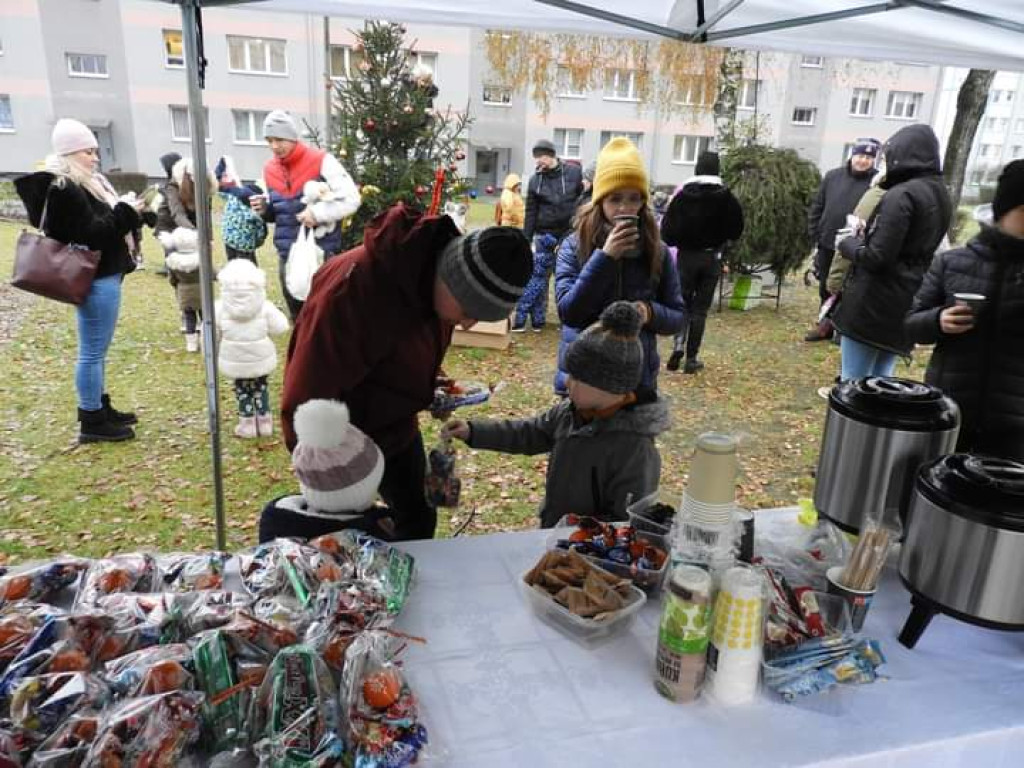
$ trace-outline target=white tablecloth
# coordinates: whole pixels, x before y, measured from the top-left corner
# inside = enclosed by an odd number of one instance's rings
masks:
[[[539,558],[550,532],[532,531],[405,544],[417,560],[416,586],[396,629],[427,638],[427,645],[409,644],[406,669],[426,708],[435,743],[445,752],[437,763],[456,768],[541,768],[683,766],[762,768],[789,766],[860,768],[1021,768],[1024,764],[1024,635],[983,630],[939,615],[912,652],[895,640],[910,610],[909,596],[890,569],[869,612],[864,633],[881,641],[888,662],[882,669],[891,679],[863,687],[845,688],[792,706],[765,699],[745,708],[723,709],[702,702],[675,705],[656,694],[651,680],[660,602],[652,599],[629,630],[588,649],[535,617],[520,590],[518,578]],[[756,529],[795,524],[795,509],[758,512]]]

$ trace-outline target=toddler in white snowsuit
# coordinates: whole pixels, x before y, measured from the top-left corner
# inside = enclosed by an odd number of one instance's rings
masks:
[[[235,430],[236,437],[247,438],[272,435],[273,420],[270,414],[268,376],[275,370],[277,363],[276,348],[269,335],[285,333],[289,327],[288,320],[282,312],[266,299],[266,277],[263,271],[246,259],[233,259],[218,274],[221,296],[214,307],[219,341],[218,365],[221,372],[234,380],[234,389],[239,411],[239,422]]]

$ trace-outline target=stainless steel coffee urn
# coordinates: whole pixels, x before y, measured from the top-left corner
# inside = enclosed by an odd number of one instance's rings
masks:
[[[814,502],[818,512],[844,530],[856,534],[868,514],[892,521],[905,515],[918,468],[925,462],[954,450],[959,429],[960,417],[957,405],[939,390],[923,383],[897,378],[870,377],[840,382],[831,391],[821,450],[817,468]]]
[[[976,625],[1003,630],[1024,630],[1024,463],[954,453],[929,463],[920,469],[908,513],[899,565],[899,577],[912,595],[913,610],[898,639],[912,649],[935,614],[940,612]]]

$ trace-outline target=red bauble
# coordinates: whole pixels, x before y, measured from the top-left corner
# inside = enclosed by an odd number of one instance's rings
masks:
[[[417,197],[421,197],[426,194],[427,190],[424,186],[418,185],[414,191]]]
[[[455,158],[456,160],[461,161],[465,160],[466,156],[465,152],[461,151],[457,151],[455,154]]]
[[[458,171],[458,165],[455,163],[451,163],[448,167],[451,172],[454,173]]]
[[[373,119],[369,118],[364,121],[363,125],[363,129],[368,132],[373,132],[376,128],[376,123]]]
[[[486,185],[485,190],[486,194],[493,194],[495,190],[494,186],[490,185]]]

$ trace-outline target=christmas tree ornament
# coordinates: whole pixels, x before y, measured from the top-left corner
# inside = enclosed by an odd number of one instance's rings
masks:
[[[385,77],[380,80],[380,85],[385,88],[392,86],[392,81],[390,77]]]
[[[421,197],[425,195],[427,190],[423,185],[417,185],[414,191],[417,197]]]
[[[371,118],[367,118],[363,123],[363,129],[367,132],[373,132],[376,128],[376,122]]]
[[[414,110],[412,106],[413,105],[407,104],[403,107],[403,113],[408,114],[412,114]]]
[[[442,166],[435,171],[435,182],[433,186],[433,191],[431,203],[428,209],[428,215],[436,215],[440,209],[441,197],[444,187],[446,171]]]
[[[465,160],[466,156],[465,152],[464,152],[460,150],[455,153],[455,158],[456,160],[461,161]]]
[[[454,174],[458,171],[458,166],[457,164],[453,162],[448,167],[450,172]]]

